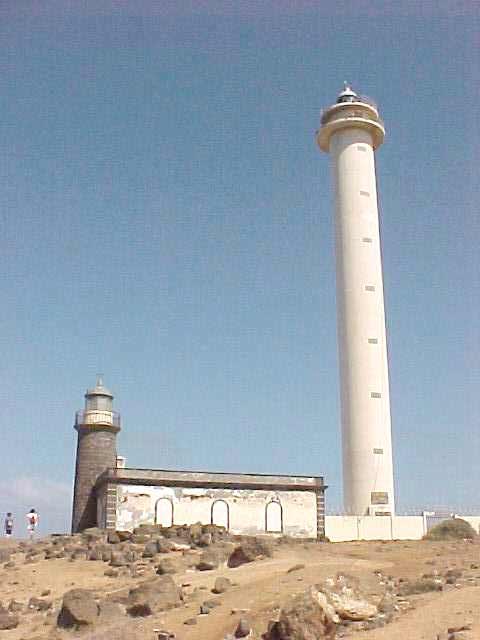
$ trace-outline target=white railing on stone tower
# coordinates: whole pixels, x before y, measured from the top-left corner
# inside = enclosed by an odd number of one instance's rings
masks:
[[[105,424],[112,425],[116,427],[120,427],[120,414],[115,411],[84,410],[83,410],[76,411],[76,425],[82,425]]]

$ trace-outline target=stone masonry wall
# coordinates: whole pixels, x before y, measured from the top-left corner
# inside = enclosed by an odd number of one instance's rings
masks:
[[[116,468],[116,433],[108,428],[78,427],[78,437],[72,521],[72,531],[76,532],[97,525],[97,510],[96,497],[94,493],[94,486],[99,476],[109,468]]]

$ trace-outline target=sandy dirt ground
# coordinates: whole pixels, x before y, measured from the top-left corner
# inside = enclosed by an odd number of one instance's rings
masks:
[[[224,568],[201,572],[190,570],[174,576],[176,583],[183,586],[187,601],[183,607],[143,619],[122,618],[121,625],[103,636],[101,631],[81,634],[81,638],[121,640],[153,639],[157,637],[156,629],[174,631],[178,640],[223,640],[226,634],[233,632],[240,617],[248,618],[259,639],[266,629],[268,621],[275,618],[280,608],[291,596],[324,579],[341,573],[359,577],[364,594],[373,601],[381,596],[376,571],[396,578],[418,578],[426,573],[444,574],[447,569],[460,569],[463,575],[458,585],[449,585],[441,592],[409,597],[410,607],[396,616],[394,622],[380,629],[354,632],[352,636],[369,640],[436,640],[437,635],[452,627],[468,624],[472,627],[465,637],[471,640],[480,640],[480,567],[480,543],[419,542],[360,542],[329,544],[303,543],[277,545],[273,558],[267,558],[233,569]],[[20,614],[21,622],[16,629],[0,632],[0,640],[33,640],[76,637],[75,633],[56,630],[56,619],[63,593],[74,587],[92,589],[99,597],[125,593],[133,586],[153,574],[153,568],[147,566],[145,575],[135,578],[128,576],[109,578],[104,575],[105,563],[82,560],[70,561],[66,559],[43,560],[30,564],[23,564],[23,556],[17,555],[14,568],[0,567],[0,603],[6,606],[12,598],[24,602],[49,590],[54,607],[51,612],[29,612]],[[218,575],[228,577],[234,585],[225,593],[216,596],[210,592]],[[214,599],[221,603],[207,615],[198,615],[200,605],[205,601]],[[183,624],[190,618],[196,618],[197,624],[190,626]],[[306,565],[294,571],[287,571],[296,564]]]

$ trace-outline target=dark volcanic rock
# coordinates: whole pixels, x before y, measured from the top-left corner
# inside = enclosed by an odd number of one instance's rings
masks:
[[[52,607],[52,602],[41,598],[31,597],[28,603],[28,608],[38,611],[46,611]]]
[[[64,594],[62,606],[57,621],[58,626],[67,628],[84,626],[94,624],[98,617],[99,611],[98,606],[93,596],[89,591],[82,589],[73,589]]]
[[[158,548],[157,543],[156,541],[149,541],[145,546],[142,556],[142,557],[147,558],[151,558],[156,556],[158,552]]]
[[[133,535],[132,532],[128,531],[116,531],[117,535],[119,538],[121,542],[129,541]]]
[[[244,618],[242,618],[239,622],[235,631],[234,636],[236,638],[242,638],[246,637],[250,634],[251,630],[251,627],[248,621]]]
[[[336,635],[336,627],[335,612],[328,604],[325,599],[318,597],[320,594],[313,588],[308,591],[299,595],[292,599],[291,603],[282,609],[279,620],[269,625],[269,629],[264,636],[265,640],[318,640],[322,639],[333,640]]]
[[[197,539],[196,544],[201,547],[206,547],[212,544],[212,534],[208,533],[204,533]]]
[[[104,542],[107,537],[107,532],[103,529],[95,527],[91,527],[93,528],[84,529],[81,534],[81,536],[85,541],[94,543],[99,542]]]
[[[227,563],[229,568],[235,568],[243,564],[251,562],[262,557],[272,557],[272,547],[271,543],[257,538],[253,538],[243,542],[238,546],[234,550],[229,557]]]
[[[117,620],[125,614],[125,609],[118,603],[106,600],[99,603],[99,611],[98,624],[106,624]]]
[[[114,531],[109,531],[107,537],[107,539],[108,543],[113,544],[117,544],[121,542],[119,535]]]
[[[231,587],[231,583],[229,579],[225,577],[218,577],[215,581],[214,588],[213,586],[212,592],[216,594],[220,594],[225,592]]]
[[[0,630],[8,630],[13,629],[17,627],[19,623],[19,619],[17,615],[8,613],[0,612]]]
[[[156,574],[161,575],[174,574],[178,572],[183,568],[183,564],[181,561],[179,562],[171,558],[164,558],[159,563],[156,568]]]
[[[181,591],[170,576],[163,576],[161,577],[146,581],[129,592],[127,612],[131,615],[135,616],[142,615],[150,615],[155,612],[166,610],[179,606],[183,600],[183,596]]]
[[[169,540],[161,538],[160,538],[156,540],[157,549],[158,553],[169,553],[173,551],[174,551],[175,547],[174,543],[173,543]]]
[[[201,571],[213,570],[219,567],[221,563],[223,563],[225,559],[225,554],[220,551],[219,549],[209,548],[201,554],[199,561],[197,564],[197,569]]]

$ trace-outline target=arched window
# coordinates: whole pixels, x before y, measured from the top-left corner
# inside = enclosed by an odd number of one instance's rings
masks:
[[[174,511],[173,502],[171,498],[163,497],[157,500],[155,504],[155,524],[159,524],[164,527],[169,527],[173,525],[174,515]]]
[[[218,526],[223,526],[228,532],[230,525],[229,510],[229,506],[227,502],[222,499],[218,499],[213,502],[211,508],[211,523]]]
[[[268,533],[283,533],[283,509],[280,501],[276,500],[272,500],[266,505],[265,512],[265,531]]]

